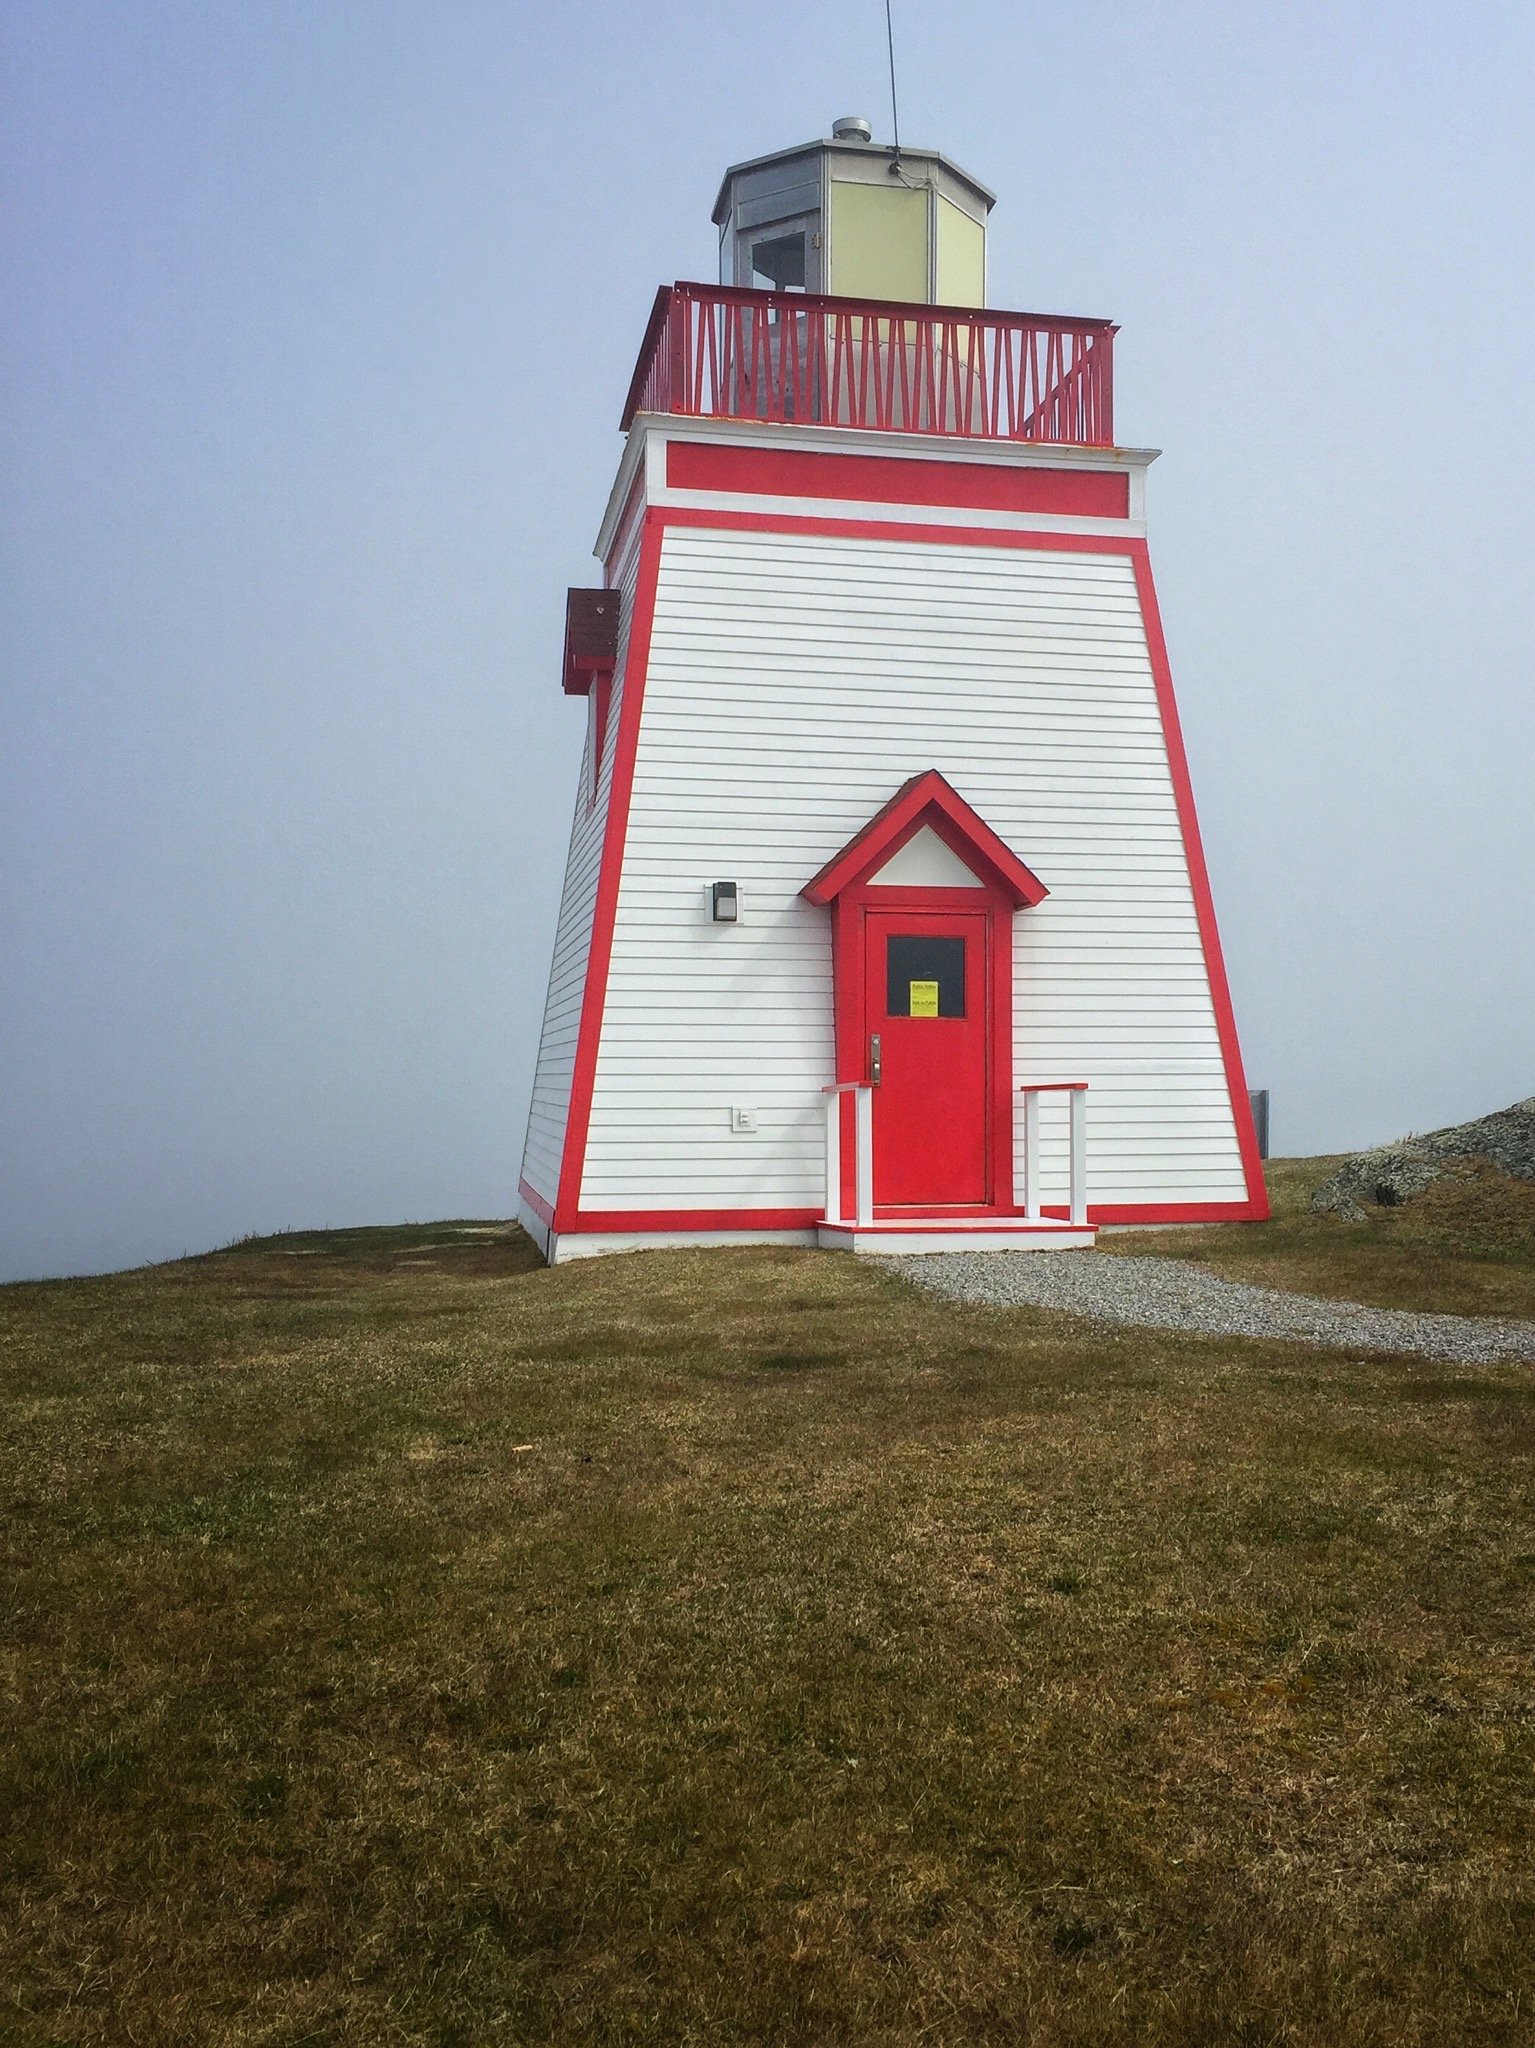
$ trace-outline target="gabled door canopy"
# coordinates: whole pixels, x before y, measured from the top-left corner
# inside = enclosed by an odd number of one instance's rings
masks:
[[[839,853],[799,893],[813,905],[825,906],[850,888],[866,882],[925,825],[931,828],[983,881],[992,885],[1019,907],[1035,906],[1050,892],[937,770],[929,770],[911,777]]]

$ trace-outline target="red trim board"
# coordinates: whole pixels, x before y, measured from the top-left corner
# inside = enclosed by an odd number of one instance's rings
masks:
[[[749,1217],[801,1213],[776,1211],[616,1212],[612,1215],[657,1215],[653,1224],[588,1220],[578,1208],[653,624],[662,540],[668,526],[789,532],[977,546],[1125,555],[1132,559],[1206,969],[1248,1193],[1246,1204],[1127,1205],[1095,1213],[1103,1223],[1264,1220],[1269,1210],[1219,939],[1146,543],[1137,537],[953,527],[693,508],[662,511],[652,507],[644,511],[639,571],[625,674],[554,1224],[554,1228],[749,1227]],[[719,1224],[679,1224],[680,1214],[720,1216]],[[802,1227],[763,1221],[759,1227]]]
[[[545,1225],[552,1228],[554,1223],[554,1208],[548,1201],[529,1185],[525,1178],[520,1178],[518,1183],[519,1193],[522,1198]]]
[[[1129,514],[1129,476],[1122,470],[1071,469],[879,455],[875,456],[751,447],[668,439],[665,477],[670,488],[747,493],[783,497],[943,506],[1124,520]]]
[[[742,511],[701,507],[651,508],[650,516],[662,518],[666,525],[714,530],[742,530],[928,543],[933,545],[1019,548],[1032,551],[1048,549],[1101,554],[1129,554],[1146,543],[1129,535],[1048,531],[1029,529],[896,522],[831,514]]]
[[[811,1229],[826,1221],[820,1208],[786,1209],[578,1210],[560,1235],[621,1231],[650,1232],[672,1229],[698,1230]],[[1251,1220],[1249,1206],[1241,1202],[1196,1204],[1089,1205],[1088,1222],[1091,1227],[1119,1224],[1154,1225],[1194,1224]],[[910,1226],[937,1232],[947,1228],[964,1232],[968,1219],[1005,1213],[1025,1222],[1022,1212],[992,1210],[932,1218],[913,1213]],[[1059,1205],[1047,1205],[1042,1214],[1048,1223],[1069,1222],[1069,1210]],[[888,1227],[904,1222],[904,1217],[888,1214],[876,1218],[878,1223]]]
[[[1005,889],[994,882],[975,889],[845,887],[830,903],[833,966],[835,1077],[839,1082],[868,1083],[869,1021],[866,996],[867,922],[869,911],[892,911],[918,916],[926,912],[953,912],[983,923],[987,1017],[986,1121],[989,1200],[975,1214],[1012,1213],[1014,1180],[1012,1059],[1013,1049],[1013,920],[1016,906]],[[844,1096],[839,1104],[842,1132],[842,1214],[851,1216],[857,1191],[852,1097]]]
[[[1169,661],[1146,543],[1136,540],[1130,550],[1143,619],[1201,941],[1253,1220],[1267,1220],[1270,1210],[1209,881],[1177,710]]]
[[[761,1229],[812,1229],[825,1218],[819,1209],[797,1209],[580,1211],[560,1234],[618,1231]]]
[[[625,664],[615,748],[571,1088],[554,1228],[567,1230],[578,1207],[605,999],[652,631],[663,533],[662,516],[651,508],[643,514],[640,562]]]

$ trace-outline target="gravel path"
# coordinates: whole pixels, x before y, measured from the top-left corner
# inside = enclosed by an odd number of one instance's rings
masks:
[[[891,1259],[890,1264],[918,1283],[960,1302],[996,1305],[1024,1305],[1057,1310],[1123,1325],[1302,1342],[1334,1349],[1407,1353],[1464,1363],[1535,1360],[1535,1323],[1404,1311],[1326,1300],[1223,1279],[1187,1261],[1151,1256],[1121,1256],[1092,1252],[1002,1252],[931,1254]]]

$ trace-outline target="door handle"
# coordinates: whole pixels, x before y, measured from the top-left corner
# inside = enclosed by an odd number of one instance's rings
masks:
[[[882,1053],[881,1034],[875,1033],[870,1035],[870,1049],[869,1064],[871,1085],[876,1087],[882,1084]]]

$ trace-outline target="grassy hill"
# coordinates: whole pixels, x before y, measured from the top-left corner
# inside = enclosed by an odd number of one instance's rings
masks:
[[[633,1255],[547,1271],[503,1225],[462,1224],[274,1238],[135,1274],[0,1289],[5,1650],[0,1702],[0,2039],[57,2043],[1027,2043],[1031,2046],[1529,2043],[1535,2006],[1535,1380],[1527,1367],[1466,1368],[1129,1331],[936,1303],[872,1262],[783,1251]],[[1154,1247],[1434,1305],[1528,1312],[1535,1267],[1517,1205],[1474,1185],[1441,1214],[1315,1229],[1299,1197],[1322,1162],[1275,1173],[1295,1197],[1266,1233],[1199,1232]]]
[[[1104,1248],[1127,1254],[1156,1254],[1197,1260],[1225,1276],[1327,1297],[1402,1308],[1535,1319],[1535,1183],[1514,1179],[1485,1160],[1458,1160],[1411,1202],[1350,1222],[1310,1210],[1310,1194],[1343,1162],[1341,1156],[1269,1162],[1267,1172],[1273,1219],[1264,1224],[1112,1234],[1102,1240]]]

